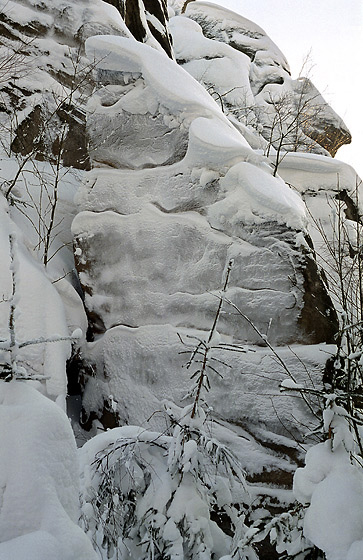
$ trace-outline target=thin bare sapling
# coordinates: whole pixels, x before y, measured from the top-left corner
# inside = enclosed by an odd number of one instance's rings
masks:
[[[48,379],[46,373],[41,375],[37,374],[29,374],[24,366],[20,365],[19,356],[19,351],[24,347],[66,341],[73,341],[79,338],[82,334],[78,328],[71,336],[63,336],[55,335],[48,337],[40,337],[19,341],[16,326],[20,300],[19,287],[19,253],[16,233],[12,231],[9,235],[10,270],[11,280],[11,291],[9,299],[5,299],[0,303],[7,303],[9,307],[8,324],[8,337],[0,339],[0,350],[3,355],[0,365],[0,378],[7,382],[14,380],[35,380],[44,381]]]

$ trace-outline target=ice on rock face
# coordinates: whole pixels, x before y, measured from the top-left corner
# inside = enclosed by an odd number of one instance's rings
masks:
[[[218,181],[220,173],[204,167],[189,169],[182,164],[177,164],[171,167],[165,166],[139,170],[122,170],[122,180],[120,180],[120,171],[106,168],[95,168],[88,175],[77,197],[78,206],[84,210],[97,211],[111,210],[125,215],[139,212],[147,204],[154,203],[156,207],[165,212],[173,212],[177,213],[190,210],[195,210],[217,200],[218,194]],[[189,189],[185,189],[185,184],[190,185]],[[167,183],[168,189],[164,188]]]
[[[154,412],[162,409],[162,402],[166,399],[179,404],[191,388],[190,376],[194,371],[186,371],[184,366],[190,354],[182,352],[193,349],[193,342],[188,339],[188,335],[202,338],[206,336],[205,331],[163,324],[159,325],[147,325],[137,328],[118,326],[108,330],[103,336],[89,346],[89,358],[97,369],[107,371],[108,378],[100,377],[89,377],[83,403],[85,411],[98,411],[101,418],[105,398],[112,394],[117,400],[118,418],[120,425],[135,424],[161,430],[164,425],[163,416]],[[227,363],[230,367],[219,364],[217,369],[223,377],[210,373],[211,388],[208,394],[208,403],[217,417],[246,426],[253,426],[252,433],[261,422],[269,432],[281,433],[280,420],[290,425],[292,415],[302,421],[306,413],[303,402],[280,393],[277,382],[275,391],[273,381],[286,378],[284,372],[278,372],[273,357],[266,352],[266,348],[244,345],[246,352],[243,356],[222,350],[216,351],[213,355]],[[311,348],[294,346],[294,351],[301,356],[312,371],[318,371],[324,357],[319,346]],[[304,385],[307,380],[306,373],[288,348],[279,348],[279,353],[288,365],[293,368],[297,380]],[[238,445],[244,464],[254,465],[255,455],[248,455],[253,443],[239,440]],[[273,456],[263,456],[258,468],[265,469],[269,465],[276,465]],[[274,415],[271,399],[272,394],[280,417]],[[234,340],[221,334],[221,341],[226,342]],[[179,334],[186,344],[182,345]],[[294,469],[290,464],[290,473]]]

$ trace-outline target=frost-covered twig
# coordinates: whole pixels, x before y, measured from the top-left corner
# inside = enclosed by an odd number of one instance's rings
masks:
[[[284,360],[281,357],[275,349],[268,340],[267,336],[262,333],[254,323],[236,304],[226,297],[224,297],[224,301],[228,304],[247,322],[266,345],[270,350],[273,354],[276,360],[291,379],[292,381],[296,383],[296,379]],[[302,393],[302,398],[312,414],[317,417],[316,413],[307,398]]]
[[[210,382],[208,372],[210,371],[219,376],[222,377],[221,373],[210,362],[212,361],[223,366],[230,367],[227,363],[220,359],[210,355],[212,350],[222,348],[227,350],[232,349],[232,345],[224,344],[220,344],[217,330],[217,326],[222,310],[223,303],[227,289],[234,260],[230,260],[227,267],[225,279],[219,298],[219,303],[213,321],[213,323],[206,339],[202,339],[196,336],[186,335],[186,338],[198,342],[191,351],[182,351],[181,354],[186,353],[190,353],[190,357],[184,366],[188,369],[195,364],[200,364],[192,374],[190,379],[196,379],[195,387],[187,394],[194,397],[193,407],[191,413],[192,420],[196,415],[203,387],[207,392],[210,388]],[[178,332],[179,339],[185,346],[186,343]]]

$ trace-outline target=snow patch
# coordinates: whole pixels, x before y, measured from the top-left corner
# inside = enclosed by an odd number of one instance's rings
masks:
[[[52,559],[67,560],[96,560],[96,556],[87,537],[77,525],[79,514],[78,491],[78,467],[75,441],[68,419],[62,409],[24,382],[13,381],[0,384],[0,445],[2,452],[0,458],[0,531],[1,537],[0,558],[6,560]]]

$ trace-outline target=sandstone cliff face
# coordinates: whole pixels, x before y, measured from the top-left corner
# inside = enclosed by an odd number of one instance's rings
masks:
[[[89,101],[88,131],[93,169],[80,189],[77,199],[79,212],[72,225],[76,250],[76,262],[89,319],[90,358],[94,368],[104,376],[88,379],[84,400],[85,419],[99,417],[108,422],[134,422],[147,419],[168,395],[179,402],[188,387],[188,375],[183,374],[180,338],[192,336],[203,338],[212,324],[226,267],[234,260],[227,295],[274,345],[332,342],[337,325],[336,317],[305,240],[306,215],[300,200],[279,178],[274,177],[266,159],[252,150],[241,131],[263,144],[258,132],[239,121],[231,123],[214,99],[190,74],[199,64],[199,73],[209,78],[201,80],[204,87],[222,80],[220,87],[243,89],[243,96],[235,93],[235,107],[253,103],[256,84],[250,81],[250,58],[230,45],[206,38],[194,20],[176,16],[170,21],[176,56],[184,69],[155,49],[127,39],[112,37],[90,38],[85,46],[88,57],[100,61],[97,67],[98,89]],[[249,397],[245,398],[246,380],[238,376],[232,380],[239,411],[223,411],[223,403],[230,389],[228,382],[211,387],[210,402],[218,413],[231,421],[248,416]],[[227,309],[217,328],[225,341],[239,341],[250,349],[265,343],[251,325]],[[280,56],[279,71],[288,77],[286,63],[276,47],[265,38],[266,57]],[[249,373],[256,370],[248,350],[240,366]],[[254,421],[268,421],[259,404],[253,415]],[[112,417],[110,394],[119,403]],[[138,406],[137,399],[143,400],[142,412]],[[262,360],[267,351],[261,351],[258,360]],[[264,77],[271,74],[267,64]],[[241,72],[236,75],[236,63]]]
[[[1,13],[2,46],[15,52],[22,44],[20,70],[2,84],[2,128],[5,144],[20,161],[28,158],[62,172],[57,191],[61,242],[54,246],[54,259],[47,269],[61,294],[70,326],[83,326],[83,307],[87,313],[88,335],[80,350],[83,403],[83,423],[88,429],[95,418],[108,427],[121,423],[144,423],[153,415],[152,424],[161,426],[155,413],[165,397],[180,403],[191,385],[183,353],[193,340],[204,339],[213,322],[228,263],[234,261],[226,295],[248,318],[248,322],[227,306],[217,328],[223,344],[242,344],[240,354],[219,350],[219,374],[213,377],[209,401],[218,417],[254,434],[254,450],[259,449],[258,434],[267,427],[272,442],[285,424],[294,430],[292,415],[305,423],[306,410],[278,396],[278,381],[283,378],[265,344],[265,338],[281,348],[283,357],[303,380],[306,371],[284,346],[333,343],[338,321],[315,262],[307,232],[307,217],[301,197],[272,172],[278,147],[283,148],[284,156],[277,170],[282,177],[309,195],[304,166],[317,158],[319,178],[326,159],[329,170],[336,149],[351,138],[344,124],[308,81],[291,80],[286,58],[258,26],[224,9],[201,2],[190,2],[183,16],[174,8],[168,24],[163,1],[150,0],[142,2],[85,0],[76,3],[28,0],[21,3],[9,2]],[[283,123],[284,145],[274,136],[279,99],[284,99],[283,114],[291,115],[291,107],[314,108],[314,119],[300,119],[298,128],[291,125],[290,115]],[[40,245],[16,204],[10,215],[26,233],[24,243],[32,250]],[[326,355],[312,349],[306,359],[310,370],[319,375]],[[72,271],[72,255],[57,248],[74,243],[76,271],[71,285],[62,276]],[[34,202],[24,179],[17,183],[17,195],[29,204]],[[255,476],[260,476],[265,466],[275,472],[281,465],[271,453]],[[285,158],[285,151],[314,151],[308,162],[295,154]],[[296,444],[290,441],[284,459],[285,473],[292,470],[289,454]],[[272,380],[279,415],[270,406],[271,385],[265,378]],[[72,175],[72,191],[66,183]],[[349,178],[347,190],[354,188]]]
[[[208,330],[214,311],[216,296],[228,261],[235,260],[229,288],[236,302],[262,331],[268,330],[273,343],[332,341],[336,322],[324,318],[330,306],[310,255],[302,249],[300,232],[305,230],[305,218],[301,202],[279,179],[272,177],[267,161],[249,147],[264,147],[271,117],[263,97],[269,85],[295,91],[298,84],[290,79],[286,58],[258,26],[226,10],[199,2],[189,3],[184,17],[174,16],[169,24],[174,40],[174,53],[167,44],[166,5],[158,2],[143,4],[140,9],[132,2],[91,3],[85,1],[74,6],[49,3],[41,7],[29,1],[21,18],[12,2],[3,12],[4,48],[16,50],[17,43],[22,40],[24,65],[35,64],[36,80],[26,72],[20,72],[9,85],[4,83],[4,122],[23,109],[8,139],[13,153],[26,157],[55,161],[60,157],[64,165],[86,169],[91,167],[78,196],[78,214],[73,227],[77,252],[76,263],[85,297],[90,339],[118,325],[139,328],[149,325]],[[259,343],[258,336],[249,325],[223,318],[220,327],[224,334],[249,343]],[[338,131],[339,119],[324,105],[324,110]],[[314,133],[317,137],[322,126],[314,122]],[[154,32],[163,28],[163,40]],[[262,116],[255,128],[257,111]],[[169,59],[173,53],[180,65]]]

